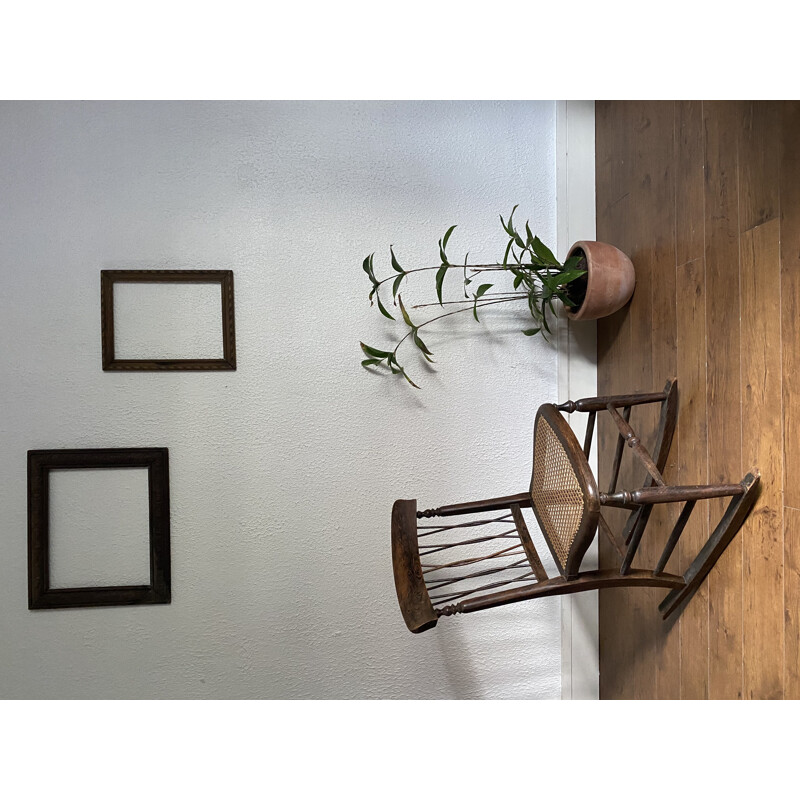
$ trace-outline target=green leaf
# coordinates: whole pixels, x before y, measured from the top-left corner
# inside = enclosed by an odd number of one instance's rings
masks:
[[[532,317],[537,321],[541,321],[541,314],[536,303],[536,296],[532,291],[528,296],[528,306]]]
[[[402,268],[397,261],[395,254],[393,252],[393,248],[390,244],[391,264],[394,270],[400,273],[406,273]]]
[[[532,336],[540,332],[542,328],[530,328],[532,329],[527,329],[522,331],[523,334],[527,336]]]
[[[405,276],[405,273],[397,276],[394,281],[392,290],[393,298],[397,298],[397,293],[400,287],[402,281]]]
[[[576,268],[583,258],[580,256],[572,256],[566,260],[563,266],[565,270],[570,270]]]
[[[376,293],[375,298],[377,302],[380,312],[386,317],[391,320],[395,319],[387,310],[383,305],[380,299],[379,293]]]
[[[413,329],[416,328],[411,321],[409,316],[404,306],[401,295],[398,295],[399,304],[403,318],[407,325]]]
[[[473,307],[473,313],[474,317],[477,322],[481,322],[480,321],[477,314],[477,297],[476,295]]]
[[[527,239],[527,243],[528,245],[532,244],[534,237],[529,226],[529,222],[527,220],[525,224]]]
[[[415,330],[412,335],[412,339],[415,344],[420,350],[423,354],[427,361],[434,363],[432,359],[430,358],[433,354],[427,347],[424,343],[419,336],[417,331]]]
[[[551,276],[545,273],[539,274],[539,278],[543,286],[551,292],[556,291],[558,287],[558,283],[555,278],[555,276]]]
[[[566,270],[554,276],[554,281],[559,285],[565,285],[586,274],[586,270]]]
[[[520,274],[516,274],[516,275],[515,279],[513,283],[513,287],[514,289],[518,289],[524,277]]]
[[[421,339],[416,329],[412,334],[412,338],[414,342],[421,351],[429,355],[434,355],[427,347]]]
[[[361,348],[366,355],[372,358],[382,359],[392,356],[392,353],[385,351],[379,350],[375,348],[369,346],[362,342],[360,342]]]
[[[439,240],[440,259],[443,265],[449,265],[449,263],[441,240]]]
[[[476,299],[481,297],[485,294],[488,289],[492,288],[493,284],[482,284],[478,289],[475,295]]]
[[[420,387],[412,381],[403,369],[401,369],[400,372],[407,381],[413,386],[418,389],[420,389]]]
[[[443,238],[442,243],[442,249],[446,249],[447,244],[450,237],[453,231],[458,225],[453,225],[448,229]]]
[[[514,231],[512,222],[513,216],[519,204],[516,204],[513,208],[508,221],[508,226],[507,230],[510,236],[514,236]]]
[[[541,306],[541,318],[542,324],[545,330],[549,334],[553,333],[552,332],[547,322],[546,313],[546,300],[543,300]]]
[[[510,239],[507,246],[504,256],[503,261],[503,266],[507,268],[508,262],[508,257],[512,247],[513,243],[513,239]]]
[[[446,273],[448,269],[448,265],[443,265],[437,270],[436,277],[436,289],[437,295],[440,305],[443,305],[442,291],[443,287],[443,281]]]
[[[536,236],[534,238],[531,246],[536,255],[546,263],[553,265],[560,265],[551,251],[542,243],[540,239]]]
[[[361,362],[362,367],[367,368],[367,367],[377,365],[381,363],[382,359],[366,359]]]
[[[374,253],[364,259],[362,267],[370,279],[374,287],[378,282],[374,275],[373,265],[373,261]]]

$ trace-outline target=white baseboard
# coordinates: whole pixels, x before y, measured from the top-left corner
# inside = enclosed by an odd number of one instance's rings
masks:
[[[556,119],[557,157],[557,251],[562,260],[573,242],[596,239],[595,206],[595,121],[593,101],[558,101]],[[597,591],[561,596],[562,699],[599,699],[599,652]],[[571,323],[566,317],[560,317],[558,333],[558,381],[559,401],[597,395],[596,322]],[[571,414],[570,423],[579,439],[583,440],[586,422],[584,414]],[[590,570],[597,567],[597,545],[596,541],[584,557],[583,565]],[[589,460],[595,474],[597,469],[596,446]]]

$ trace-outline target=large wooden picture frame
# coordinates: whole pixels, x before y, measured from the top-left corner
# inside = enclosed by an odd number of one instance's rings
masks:
[[[28,569],[29,609],[41,609],[171,603],[170,522],[168,456],[168,448],[120,448],[115,449],[45,450],[28,451]],[[116,468],[148,468],[150,584],[146,585],[62,588],[50,589],[49,475],[52,470],[109,469]]]
[[[236,370],[233,276],[232,270],[101,270],[101,313],[102,363],[104,371],[230,370]],[[115,283],[219,283],[221,291],[223,358],[163,359],[117,359],[115,355],[114,334],[114,287]]]

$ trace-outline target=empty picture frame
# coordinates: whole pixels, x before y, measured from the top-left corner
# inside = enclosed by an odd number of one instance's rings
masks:
[[[233,278],[233,272],[229,270],[101,270],[101,326],[103,371],[109,371],[232,370],[236,369]],[[119,359],[115,355],[114,304],[114,287],[116,283],[181,284],[198,284],[219,283],[221,296],[222,342],[222,358],[163,358]]]
[[[170,526],[168,448],[118,448],[111,449],[40,450],[28,451],[28,571],[29,609],[41,609],[171,603]],[[149,543],[150,582],[146,585],[105,586],[50,588],[50,514],[49,493],[50,473],[54,470],[111,469],[116,468],[144,468],[148,469]],[[104,498],[98,497],[97,502],[102,503]]]

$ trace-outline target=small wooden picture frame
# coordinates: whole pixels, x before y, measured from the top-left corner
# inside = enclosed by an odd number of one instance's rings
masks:
[[[29,609],[43,609],[171,603],[170,525],[168,448],[121,448],[116,449],[42,450],[28,451],[28,569]],[[116,468],[148,468],[149,520],[149,549],[150,581],[148,585],[63,588],[50,588],[50,550],[49,475],[51,470],[110,469]]]
[[[236,370],[233,276],[232,270],[101,270],[101,315],[102,363],[104,371],[117,371]],[[221,293],[223,358],[158,359],[119,359],[115,357],[114,330],[114,287],[115,283],[220,283]]]

